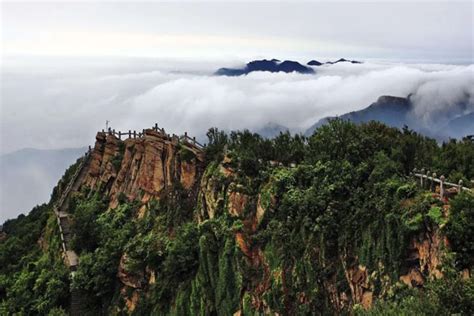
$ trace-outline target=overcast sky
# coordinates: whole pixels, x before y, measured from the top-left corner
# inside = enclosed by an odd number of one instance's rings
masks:
[[[130,2],[112,3],[108,2],[50,3],[2,3],[2,19],[3,51],[4,55],[27,54],[31,55],[128,56],[205,58],[253,58],[259,56],[285,58],[301,58],[346,56],[364,58],[449,62],[454,63],[473,61],[473,1],[403,1],[393,2],[385,1],[363,2],[356,1],[308,2],[263,2],[259,3],[239,2],[178,2],[170,3]]]

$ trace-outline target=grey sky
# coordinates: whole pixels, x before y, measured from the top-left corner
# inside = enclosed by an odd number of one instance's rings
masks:
[[[404,1],[394,2],[339,2],[274,2],[252,3],[247,2],[221,3],[214,2],[134,3],[87,2],[75,3],[2,3],[2,16],[3,50],[4,54],[115,56],[181,57],[192,58],[253,58],[259,56],[285,58],[302,58],[335,56],[449,62],[471,62],[473,58],[473,1],[419,2]]]

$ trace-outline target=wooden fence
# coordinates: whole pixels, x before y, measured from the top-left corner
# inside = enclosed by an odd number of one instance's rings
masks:
[[[186,131],[181,137],[175,134],[167,134],[164,128],[159,128],[157,123],[150,129],[159,133],[164,137],[172,141],[179,143],[184,143],[188,145],[191,145],[197,148],[202,150],[205,146],[198,142],[195,137],[189,137]],[[113,135],[119,139],[122,140],[122,137],[124,137],[123,139],[132,138],[134,139],[144,137],[146,129],[138,132],[135,130],[129,130],[128,132],[116,131],[113,129],[109,128],[108,131],[102,130],[103,133],[108,133],[109,135]]]
[[[425,169],[418,170],[415,168],[412,173],[415,178],[419,178],[421,188],[426,188],[432,190],[430,191],[435,191],[436,185],[439,184],[440,196],[441,200],[445,197],[447,188],[456,188],[459,193],[463,190],[473,192],[473,190],[467,187],[463,187],[463,180],[459,180],[457,184],[446,181],[445,175],[441,175],[438,179],[436,172],[430,173],[429,171],[425,171]]]

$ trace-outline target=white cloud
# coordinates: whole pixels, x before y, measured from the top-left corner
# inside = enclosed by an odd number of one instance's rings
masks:
[[[170,80],[155,87],[141,95],[131,99],[132,109],[128,121],[146,121],[154,117],[158,118],[168,127],[175,131],[189,130],[195,133],[200,133],[211,125],[226,129],[258,128],[268,122],[274,122],[287,126],[295,131],[302,131],[323,116],[336,115],[363,108],[373,102],[381,95],[392,95],[404,97],[414,92],[415,113],[419,118],[423,118],[426,125],[432,124],[436,117],[445,118],[440,113],[445,111],[447,107],[465,99],[466,94],[473,96],[473,66],[414,65],[372,64],[355,65],[347,64],[318,67],[316,76],[293,74],[252,73],[243,77],[233,77],[195,76]],[[472,110],[472,101],[466,110]]]
[[[150,59],[114,59],[70,60],[42,59],[28,62],[22,61],[10,62],[3,68],[1,76],[0,154],[27,147],[52,149],[56,148],[79,147],[94,143],[95,132],[104,127],[106,119],[111,121],[112,127],[118,130],[141,130],[157,122],[169,132],[182,134],[185,130],[196,136],[203,135],[209,127],[216,126],[223,129],[257,129],[269,122],[278,123],[301,132],[324,116],[341,114],[366,107],[382,95],[406,96],[412,92],[415,105],[414,117],[420,128],[431,127],[458,113],[474,111],[474,66],[386,64],[381,63],[345,64],[316,67],[317,75],[254,73],[240,77],[212,77],[213,70],[228,64],[158,61]],[[0,219],[14,216],[20,211],[26,211],[36,203],[47,200],[52,186],[64,170],[66,162],[62,160],[52,164],[54,173],[45,174],[41,166],[20,164],[21,168],[5,168],[6,185],[0,185],[0,198],[4,212]],[[18,199],[26,186],[30,192],[28,199]],[[470,101],[460,108],[459,102],[465,100],[470,95]],[[46,188],[40,179],[47,181]],[[29,157],[36,161],[38,157]],[[51,165],[50,159],[45,160]]]
[[[52,60],[42,61],[26,71],[22,63],[11,64],[2,74],[2,153],[26,147],[55,148],[81,146],[93,143],[95,132],[102,128],[107,118],[114,128],[123,130],[144,128],[157,122],[171,132],[180,133],[186,131],[201,136],[211,126],[228,129],[257,128],[269,122],[278,123],[287,126],[294,131],[302,131],[324,116],[341,114],[366,107],[381,95],[406,96],[413,92],[416,105],[415,113],[420,119],[420,123],[428,126],[446,115],[446,108],[470,94],[472,100],[463,111],[472,111],[473,82],[474,66],[389,64],[385,63],[339,64],[315,68],[317,75],[307,75],[275,73],[254,73],[240,77],[212,77],[212,72],[218,67],[226,64],[197,64],[166,61],[165,63],[150,59],[122,59],[118,60],[87,61],[77,60],[61,63],[62,67],[50,67]]]

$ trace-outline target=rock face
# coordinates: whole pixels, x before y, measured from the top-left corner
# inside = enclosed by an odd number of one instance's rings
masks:
[[[130,200],[140,199],[144,204],[153,198],[157,198],[169,188],[178,184],[187,190],[195,190],[200,175],[203,169],[203,153],[192,146],[188,147],[179,144],[176,139],[172,139],[161,133],[154,130],[146,130],[141,138],[130,138],[123,141],[110,134],[99,132],[96,137],[96,143],[92,152],[88,171],[82,185],[94,190],[99,190],[109,196],[111,200],[110,207],[116,207],[120,196],[124,196]],[[186,156],[182,153],[186,151]]]
[[[401,281],[410,287],[419,287],[424,285],[426,277],[431,278],[439,278],[443,277],[440,267],[442,260],[443,250],[448,246],[448,242],[445,236],[442,236],[438,230],[433,230],[435,231],[424,233],[411,239],[408,251],[408,256],[407,260],[408,272],[400,277],[400,281]]]
[[[110,198],[109,208],[114,209],[122,199],[140,201],[142,205],[136,215],[139,218],[144,216],[149,201],[160,198],[178,187],[187,191],[189,196],[196,197],[204,167],[204,152],[188,142],[181,142],[175,137],[171,137],[157,130],[150,129],[145,131],[140,137],[121,140],[111,133],[99,132],[96,137],[96,142],[85,170],[85,175],[79,185],[78,189],[87,188],[94,192],[98,192]],[[129,312],[133,312],[137,305],[140,292],[146,284],[155,282],[155,275],[153,271],[133,272],[127,271],[127,263],[128,257],[125,252],[121,257],[116,277],[122,282],[121,295]]]
[[[369,279],[368,271],[366,267],[359,265],[350,268],[345,271],[347,280],[351,291],[351,296],[353,300],[356,304],[361,304],[365,309],[369,309],[372,305],[373,297],[373,292],[372,285]]]
[[[248,196],[240,192],[236,191],[230,191],[228,194],[228,210],[231,215],[234,216],[238,217],[239,216],[243,216],[244,214],[245,207],[248,201]]]

